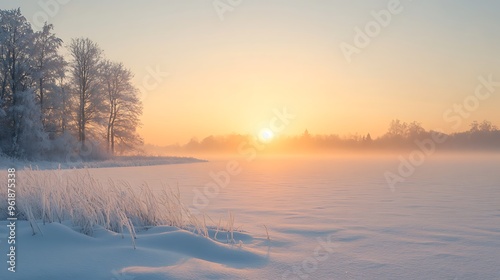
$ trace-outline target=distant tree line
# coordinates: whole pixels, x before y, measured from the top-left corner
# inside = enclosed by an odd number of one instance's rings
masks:
[[[104,57],[102,49],[94,42],[86,38],[72,39],[67,46],[68,60],[62,55],[63,41],[55,35],[51,24],[45,24],[41,31],[35,31],[18,8],[13,10],[0,10],[0,153],[12,157],[30,159],[57,159],[76,152],[90,158],[103,157],[127,151],[142,145],[142,140],[135,129],[140,125],[139,118],[142,113],[142,104],[138,97],[138,90],[132,84],[133,74],[121,63],[109,61]]]
[[[377,138],[373,138],[369,133],[364,135],[356,134],[347,136],[331,135],[312,135],[306,130],[303,134],[294,136],[279,136],[266,144],[253,135],[246,135],[234,134],[223,136],[209,136],[201,140],[194,139],[183,145],[174,145],[163,147],[145,147],[150,151],[157,154],[187,154],[210,153],[244,153],[250,146],[256,151],[262,153],[324,153],[342,151],[389,151],[413,149],[417,148],[416,141],[422,141],[428,139],[433,139],[433,135],[439,135],[441,139],[447,139],[442,143],[435,143],[440,150],[457,151],[494,151],[500,151],[500,130],[489,121],[480,122],[475,121],[470,124],[470,130],[450,134],[424,129],[419,122],[406,123],[399,120],[392,120],[386,133]]]

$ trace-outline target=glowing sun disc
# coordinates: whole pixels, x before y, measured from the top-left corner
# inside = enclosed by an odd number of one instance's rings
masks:
[[[268,142],[272,140],[274,137],[274,132],[267,128],[260,130],[259,136],[260,140],[264,142]]]

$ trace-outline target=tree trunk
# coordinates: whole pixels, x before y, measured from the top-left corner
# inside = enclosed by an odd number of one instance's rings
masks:
[[[45,130],[44,114],[44,110],[43,103],[44,99],[43,84],[43,78],[40,78],[39,81],[40,99],[40,108],[41,114],[40,114],[42,125],[44,128]]]

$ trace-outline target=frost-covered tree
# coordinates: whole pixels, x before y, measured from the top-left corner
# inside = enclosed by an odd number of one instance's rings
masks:
[[[84,146],[86,138],[87,129],[91,125],[101,125],[103,117],[105,96],[102,91],[102,80],[100,76],[102,72],[102,51],[96,43],[87,38],[78,38],[72,40],[69,46],[69,51],[71,55],[72,59],[70,66],[72,85],[76,94],[76,112],[78,135],[78,139]]]
[[[33,56],[35,67],[34,79],[36,83],[36,90],[35,90],[42,114],[42,123],[44,124],[45,130],[52,133],[61,132],[59,120],[63,119],[64,108],[62,102],[64,92],[60,85],[61,81],[65,75],[66,63],[63,56],[58,52],[64,42],[53,33],[53,26],[50,24],[45,24],[41,31],[35,32],[34,37],[34,52]]]
[[[128,149],[132,149],[136,146],[142,144],[142,140],[138,135],[136,130],[140,123],[139,117],[142,113],[142,104],[138,98],[138,90],[133,86],[132,81],[133,76],[130,70],[126,69],[122,63],[118,63],[106,61],[103,67],[103,77],[107,99],[108,113],[106,128],[106,133],[107,151],[112,154],[116,153],[115,146],[118,146],[120,151],[122,152]]]
[[[22,14],[18,8],[14,10],[0,10],[0,58],[1,62],[0,77],[0,105],[2,109],[0,113],[1,119],[0,121],[3,128],[0,135],[3,148],[3,152],[19,157],[30,157],[34,156],[33,151],[36,147],[41,148],[45,146],[46,136],[41,125],[41,117],[40,110],[36,108],[35,94],[33,90],[34,76],[34,34],[30,24]]]
[[[141,144],[142,140],[137,133],[142,106],[137,96],[137,90],[132,83],[132,73],[119,63],[103,63],[102,51],[96,43],[86,38],[73,39],[68,47],[71,63],[66,63],[60,52],[63,42],[54,34],[52,25],[46,23],[40,31],[34,32],[29,22],[22,15],[20,9],[0,10],[0,154],[33,159],[42,157],[56,159],[65,158],[67,154],[81,153],[82,149],[87,149],[87,157],[101,157],[106,154],[99,145],[89,150],[85,142],[89,136],[98,141],[103,138],[107,140],[109,152],[114,153],[116,146],[123,150]]]
[[[42,125],[40,108],[35,99],[35,94],[31,88],[27,90],[19,93],[17,95],[18,102],[11,110],[20,112],[20,117],[17,121],[20,128],[18,132],[17,147],[19,148],[14,152],[14,156],[30,159],[40,158],[50,147],[47,134],[44,130]]]
[[[71,130],[76,127],[76,115],[72,109],[75,108],[75,99],[71,98],[70,85],[67,81],[65,74],[66,73],[64,69],[61,69],[59,75],[57,82],[58,94],[55,95],[60,98],[54,98],[54,108],[60,108],[57,111],[60,117],[58,118],[59,124],[59,131],[63,134]]]

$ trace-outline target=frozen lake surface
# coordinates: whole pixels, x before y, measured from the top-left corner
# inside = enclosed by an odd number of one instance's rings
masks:
[[[383,175],[388,171],[396,173],[400,163],[397,157],[364,157],[311,158],[305,157],[257,158],[251,161],[240,158],[214,159],[209,162],[175,165],[91,169],[90,173],[101,179],[127,180],[133,186],[146,182],[154,189],[160,189],[163,183],[180,190],[184,204],[194,210],[206,213],[216,224],[219,218],[227,220],[229,211],[235,216],[235,228],[243,232],[235,237],[249,255],[227,259],[215,245],[200,245],[199,252],[180,249],[174,250],[174,255],[148,263],[141,262],[97,261],[91,257],[79,263],[70,263],[62,257],[58,264],[66,268],[66,276],[71,275],[71,266],[81,268],[100,267],[104,274],[109,270],[109,279],[420,279],[500,279],[500,156],[436,156],[427,159],[423,165],[416,167],[415,172],[392,190]],[[21,279],[23,267],[43,267],[45,259],[23,261],[20,257],[19,272],[13,279]],[[137,243],[140,248],[141,242],[153,252],[158,245],[147,236],[138,236]],[[236,176],[227,171],[228,164],[233,166],[237,163],[240,169]],[[179,240],[189,245],[192,237],[179,234]],[[117,255],[124,249],[116,244]],[[2,239],[7,230],[1,229]],[[49,271],[55,267],[46,267],[44,271]],[[266,227],[271,239],[267,240]],[[113,252],[109,252],[109,258],[113,258]],[[71,244],[66,249],[71,253]],[[43,256],[42,251],[34,254]]]

